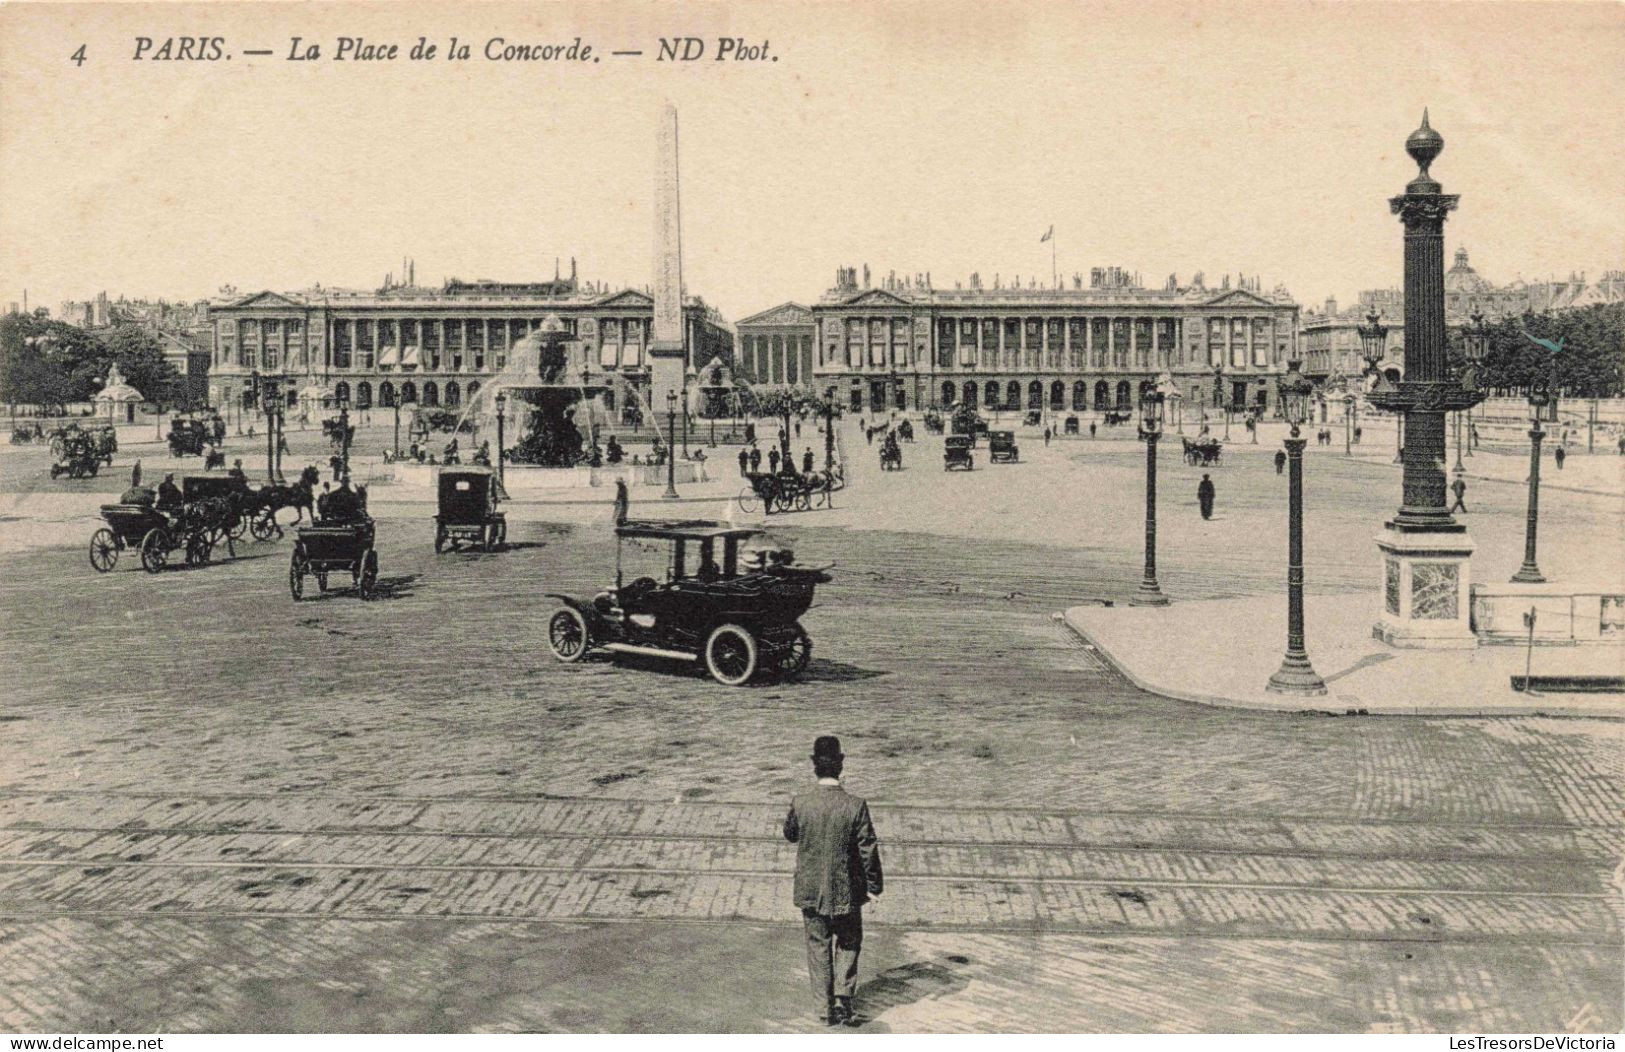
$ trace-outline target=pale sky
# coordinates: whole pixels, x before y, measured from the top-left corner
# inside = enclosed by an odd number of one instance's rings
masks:
[[[970,275],[1049,279],[1051,247],[1038,239],[1053,223],[1062,275],[1110,264],[1141,272],[1149,285],[1204,270],[1211,284],[1239,271],[1287,286],[1305,306],[1401,280],[1401,228],[1386,204],[1415,173],[1402,147],[1426,105],[1447,146],[1432,171],[1463,202],[1446,227],[1447,251],[1463,245],[1492,282],[1624,267],[1625,7],[1615,4],[1048,4],[867,2],[862,4],[338,5],[9,5],[0,9],[0,304],[28,296],[32,306],[108,293],[190,300],[230,283],[243,292],[324,285],[373,287],[409,254],[422,284],[458,278],[541,279],[575,255],[584,278],[643,286],[652,281],[654,130],[665,99],[680,107],[686,285],[733,318],[823,293],[841,265],[931,274],[940,288]],[[443,53],[430,62],[284,62],[295,34],[331,53],[339,33],[407,48],[423,35]],[[778,62],[655,63],[658,35],[766,39]],[[499,34],[515,42],[568,42],[578,35],[604,54],[599,64],[499,64],[480,58],[484,41]],[[230,62],[132,62],[136,36],[223,35]],[[453,34],[475,47],[466,63],[442,57]],[[608,51],[643,47],[643,58],[611,57]]]

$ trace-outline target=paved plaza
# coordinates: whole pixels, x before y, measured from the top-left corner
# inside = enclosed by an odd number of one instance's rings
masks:
[[[295,605],[287,593],[288,540],[246,545],[235,560],[189,571],[92,573],[84,552],[98,506],[123,486],[137,454],[149,476],[167,465],[156,446],[126,449],[109,478],[50,484],[41,450],[0,449],[0,975],[0,1029],[41,1030],[809,1030],[814,1028],[780,822],[816,734],[841,735],[851,789],[871,799],[889,879],[868,920],[858,1004],[866,1029],[882,1031],[1510,1031],[1620,1029],[1624,722],[1611,718],[1332,716],[1200,706],[1140,691],[1054,615],[1081,602],[1126,600],[1139,580],[1144,449],[1126,428],[1050,444],[1024,429],[1021,463],[945,475],[938,436],[904,446],[905,471],[886,475],[851,420],[842,431],[852,481],[831,510],[774,517],[769,526],[805,562],[838,564],[805,621],[815,648],[802,680],[733,690],[657,661],[554,663],[542,636],[551,592],[590,595],[614,576],[607,496],[510,504],[509,551],[434,555],[431,501],[380,481],[373,489],[382,577],[374,602],[342,593]],[[1286,486],[1269,461],[1280,435],[1268,427],[1255,447],[1238,426],[1220,468],[1217,517],[1197,515],[1196,480],[1170,435],[1161,462],[1160,579],[1177,604],[1282,595]],[[1398,469],[1381,456],[1343,458],[1341,444],[1306,455],[1308,590],[1323,600],[1375,592],[1375,532],[1398,500]],[[1551,578],[1621,579],[1619,457],[1569,457],[1589,484],[1542,493],[1542,564]],[[1524,493],[1517,471],[1485,456],[1468,493],[1479,578],[1504,580],[1521,561]],[[740,484],[722,447],[682,514],[721,518]],[[1221,624],[1239,654],[1281,651],[1273,627]],[[324,457],[318,434],[293,432],[295,464]],[[227,453],[263,467],[263,444],[237,439]],[[389,441],[377,426],[357,440],[362,457]],[[638,491],[634,514],[656,514],[658,494]],[[1169,663],[1186,661],[1179,638],[1165,639]]]

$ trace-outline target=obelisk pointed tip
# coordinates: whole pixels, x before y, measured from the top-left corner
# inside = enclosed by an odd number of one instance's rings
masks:
[[[1422,119],[1422,128],[1430,128],[1428,108],[1424,106],[1424,113]]]

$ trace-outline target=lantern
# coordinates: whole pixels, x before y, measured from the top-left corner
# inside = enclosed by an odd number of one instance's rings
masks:
[[[1386,352],[1386,339],[1389,328],[1382,324],[1379,312],[1374,307],[1367,316],[1367,325],[1356,327],[1362,346],[1362,357],[1367,362],[1368,372],[1376,372],[1378,367]]]
[[[1474,311],[1470,317],[1468,326],[1463,333],[1465,354],[1471,362],[1480,362],[1487,356],[1488,346],[1488,331],[1482,312]]]
[[[1308,418],[1310,397],[1313,392],[1313,385],[1300,371],[1301,362],[1294,358],[1288,364],[1288,372],[1279,385],[1281,403],[1284,417],[1290,425],[1295,437],[1299,428]]]
[[[1160,431],[1164,413],[1164,395],[1152,388],[1141,392],[1140,408],[1140,421],[1142,434],[1154,434]]]

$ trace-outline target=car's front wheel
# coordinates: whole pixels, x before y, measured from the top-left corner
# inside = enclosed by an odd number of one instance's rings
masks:
[[[712,631],[706,643],[705,656],[707,667],[713,678],[722,685],[741,686],[748,682],[756,672],[758,661],[758,645],[753,635],[746,629],[735,624],[722,624]]]
[[[568,606],[559,608],[548,620],[548,643],[556,659],[565,663],[572,663],[580,660],[586,653],[589,641],[589,635],[585,619],[579,610]]]

